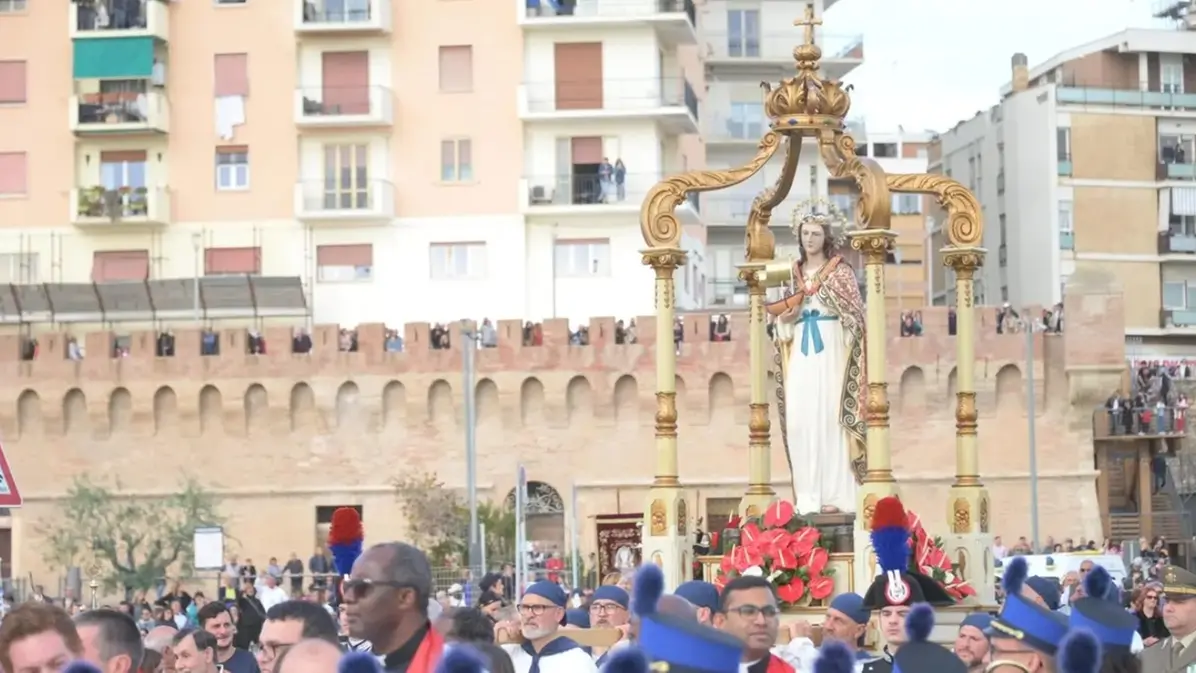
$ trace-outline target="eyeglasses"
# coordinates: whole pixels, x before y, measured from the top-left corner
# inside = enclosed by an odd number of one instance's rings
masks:
[[[1145,600],[1158,600],[1158,595],[1156,594],[1149,594],[1145,596]]]
[[[590,605],[589,610],[592,613],[602,614],[615,613],[620,610],[625,610],[626,608],[616,603],[594,603]]]
[[[518,607],[518,612],[522,615],[540,616],[553,609],[558,609],[558,606],[552,605],[530,604],[520,604]]]
[[[293,643],[280,644],[278,643],[251,643],[249,649],[250,653],[256,656],[261,656],[268,660],[276,659],[284,654],[288,649],[294,645]]]
[[[380,580],[375,580],[366,578],[345,580],[341,585],[346,596],[351,596],[356,600],[361,600],[365,598],[377,587],[394,588],[394,589],[413,588],[410,584],[396,581]]]
[[[734,613],[745,619],[753,619],[759,615],[763,615],[767,619],[772,619],[778,617],[779,611],[776,606],[768,605],[763,606],[749,605],[744,605],[733,608],[728,608],[724,613]]]

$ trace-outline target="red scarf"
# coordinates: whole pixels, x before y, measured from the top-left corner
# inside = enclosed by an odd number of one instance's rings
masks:
[[[433,673],[441,657],[444,647],[444,642],[442,637],[434,627],[430,625],[427,633],[421,642],[408,669],[408,673]],[[792,667],[788,671],[793,672]]]
[[[770,655],[770,660],[765,673],[796,673],[795,668],[780,658],[774,655]]]

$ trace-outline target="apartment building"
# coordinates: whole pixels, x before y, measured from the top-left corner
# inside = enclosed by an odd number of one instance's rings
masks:
[[[1196,37],[1184,21],[1188,3],[1173,3],[1181,24],[1177,30],[1126,30],[1075,48],[1031,68],[1022,54],[1013,57],[1011,83],[1003,88],[1001,103],[941,136],[932,167],[971,186],[982,201],[987,225],[984,244],[990,251],[985,274],[987,302],[1000,298],[1016,304],[1052,304],[1061,300],[1064,283],[1074,274],[1110,279],[1127,293],[1125,332],[1139,354],[1190,354],[1196,343],[1196,165]],[[936,297],[949,297],[948,278],[934,278]]]
[[[792,24],[803,15],[807,2],[796,0],[710,0],[701,7],[701,47],[705,64],[706,88],[703,121],[707,165],[717,170],[742,165],[754,155],[759,139],[767,129],[761,81],[775,82],[794,74],[793,48],[802,40],[802,32]],[[760,173],[741,185],[702,197],[702,216],[707,226],[706,235],[708,280],[706,298],[711,306],[743,305],[746,301],[746,291],[738,281],[735,266],[743,261],[744,228],[753,197],[778,179],[782,162],[776,157]],[[816,147],[808,142],[801,155],[798,174],[788,199],[775,209],[773,221],[779,247],[791,247],[797,243],[790,232],[791,213],[798,203],[813,196],[826,197],[828,173],[818,157]],[[821,24],[814,33],[823,52],[822,63],[824,76],[841,79],[863,62],[863,35],[839,34]],[[833,1],[814,1],[816,17],[821,20]]]
[[[638,202],[660,176],[700,164],[696,15],[690,0],[465,0],[407,3],[384,0],[94,0],[62,3],[0,2],[0,129],[0,201],[0,282],[22,284],[204,279],[203,290],[215,279],[261,275],[291,287],[288,310],[313,311],[315,322],[444,321],[467,317],[582,317],[652,312],[652,283],[639,258]],[[681,208],[693,263],[677,299],[683,307],[697,306],[703,254],[697,205]],[[205,311],[214,299],[195,292]]]
[[[886,268],[886,301],[889,306],[900,309],[914,309],[928,304],[929,275],[937,271],[928,267],[934,256],[931,249],[925,196],[894,193],[891,197],[891,228],[897,235],[894,250],[889,256]],[[925,173],[928,166],[928,147],[933,134],[929,132],[909,132],[902,128],[889,132],[869,130],[864,122],[849,122],[849,130],[856,142],[856,154],[874,159],[889,174]],[[831,180],[828,186],[829,201],[854,221],[858,190],[852,180]]]

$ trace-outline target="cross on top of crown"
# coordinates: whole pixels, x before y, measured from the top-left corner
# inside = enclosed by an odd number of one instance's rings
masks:
[[[822,20],[815,17],[815,11],[813,3],[808,3],[805,8],[803,18],[794,21],[794,25],[804,27],[805,38],[805,44],[810,45],[815,45],[814,28],[823,24]]]

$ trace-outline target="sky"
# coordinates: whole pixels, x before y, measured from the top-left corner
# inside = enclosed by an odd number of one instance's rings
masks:
[[[1010,58],[1016,52],[1026,53],[1031,69],[1061,52],[1128,28],[1166,28],[1170,24],[1151,18],[1152,0],[840,0],[824,14],[824,32],[839,34],[864,34],[865,61],[844,80],[854,85],[851,118],[863,118],[870,130],[943,131],[998,102],[1000,88],[1010,81]],[[793,28],[795,37],[800,40],[800,29]]]

